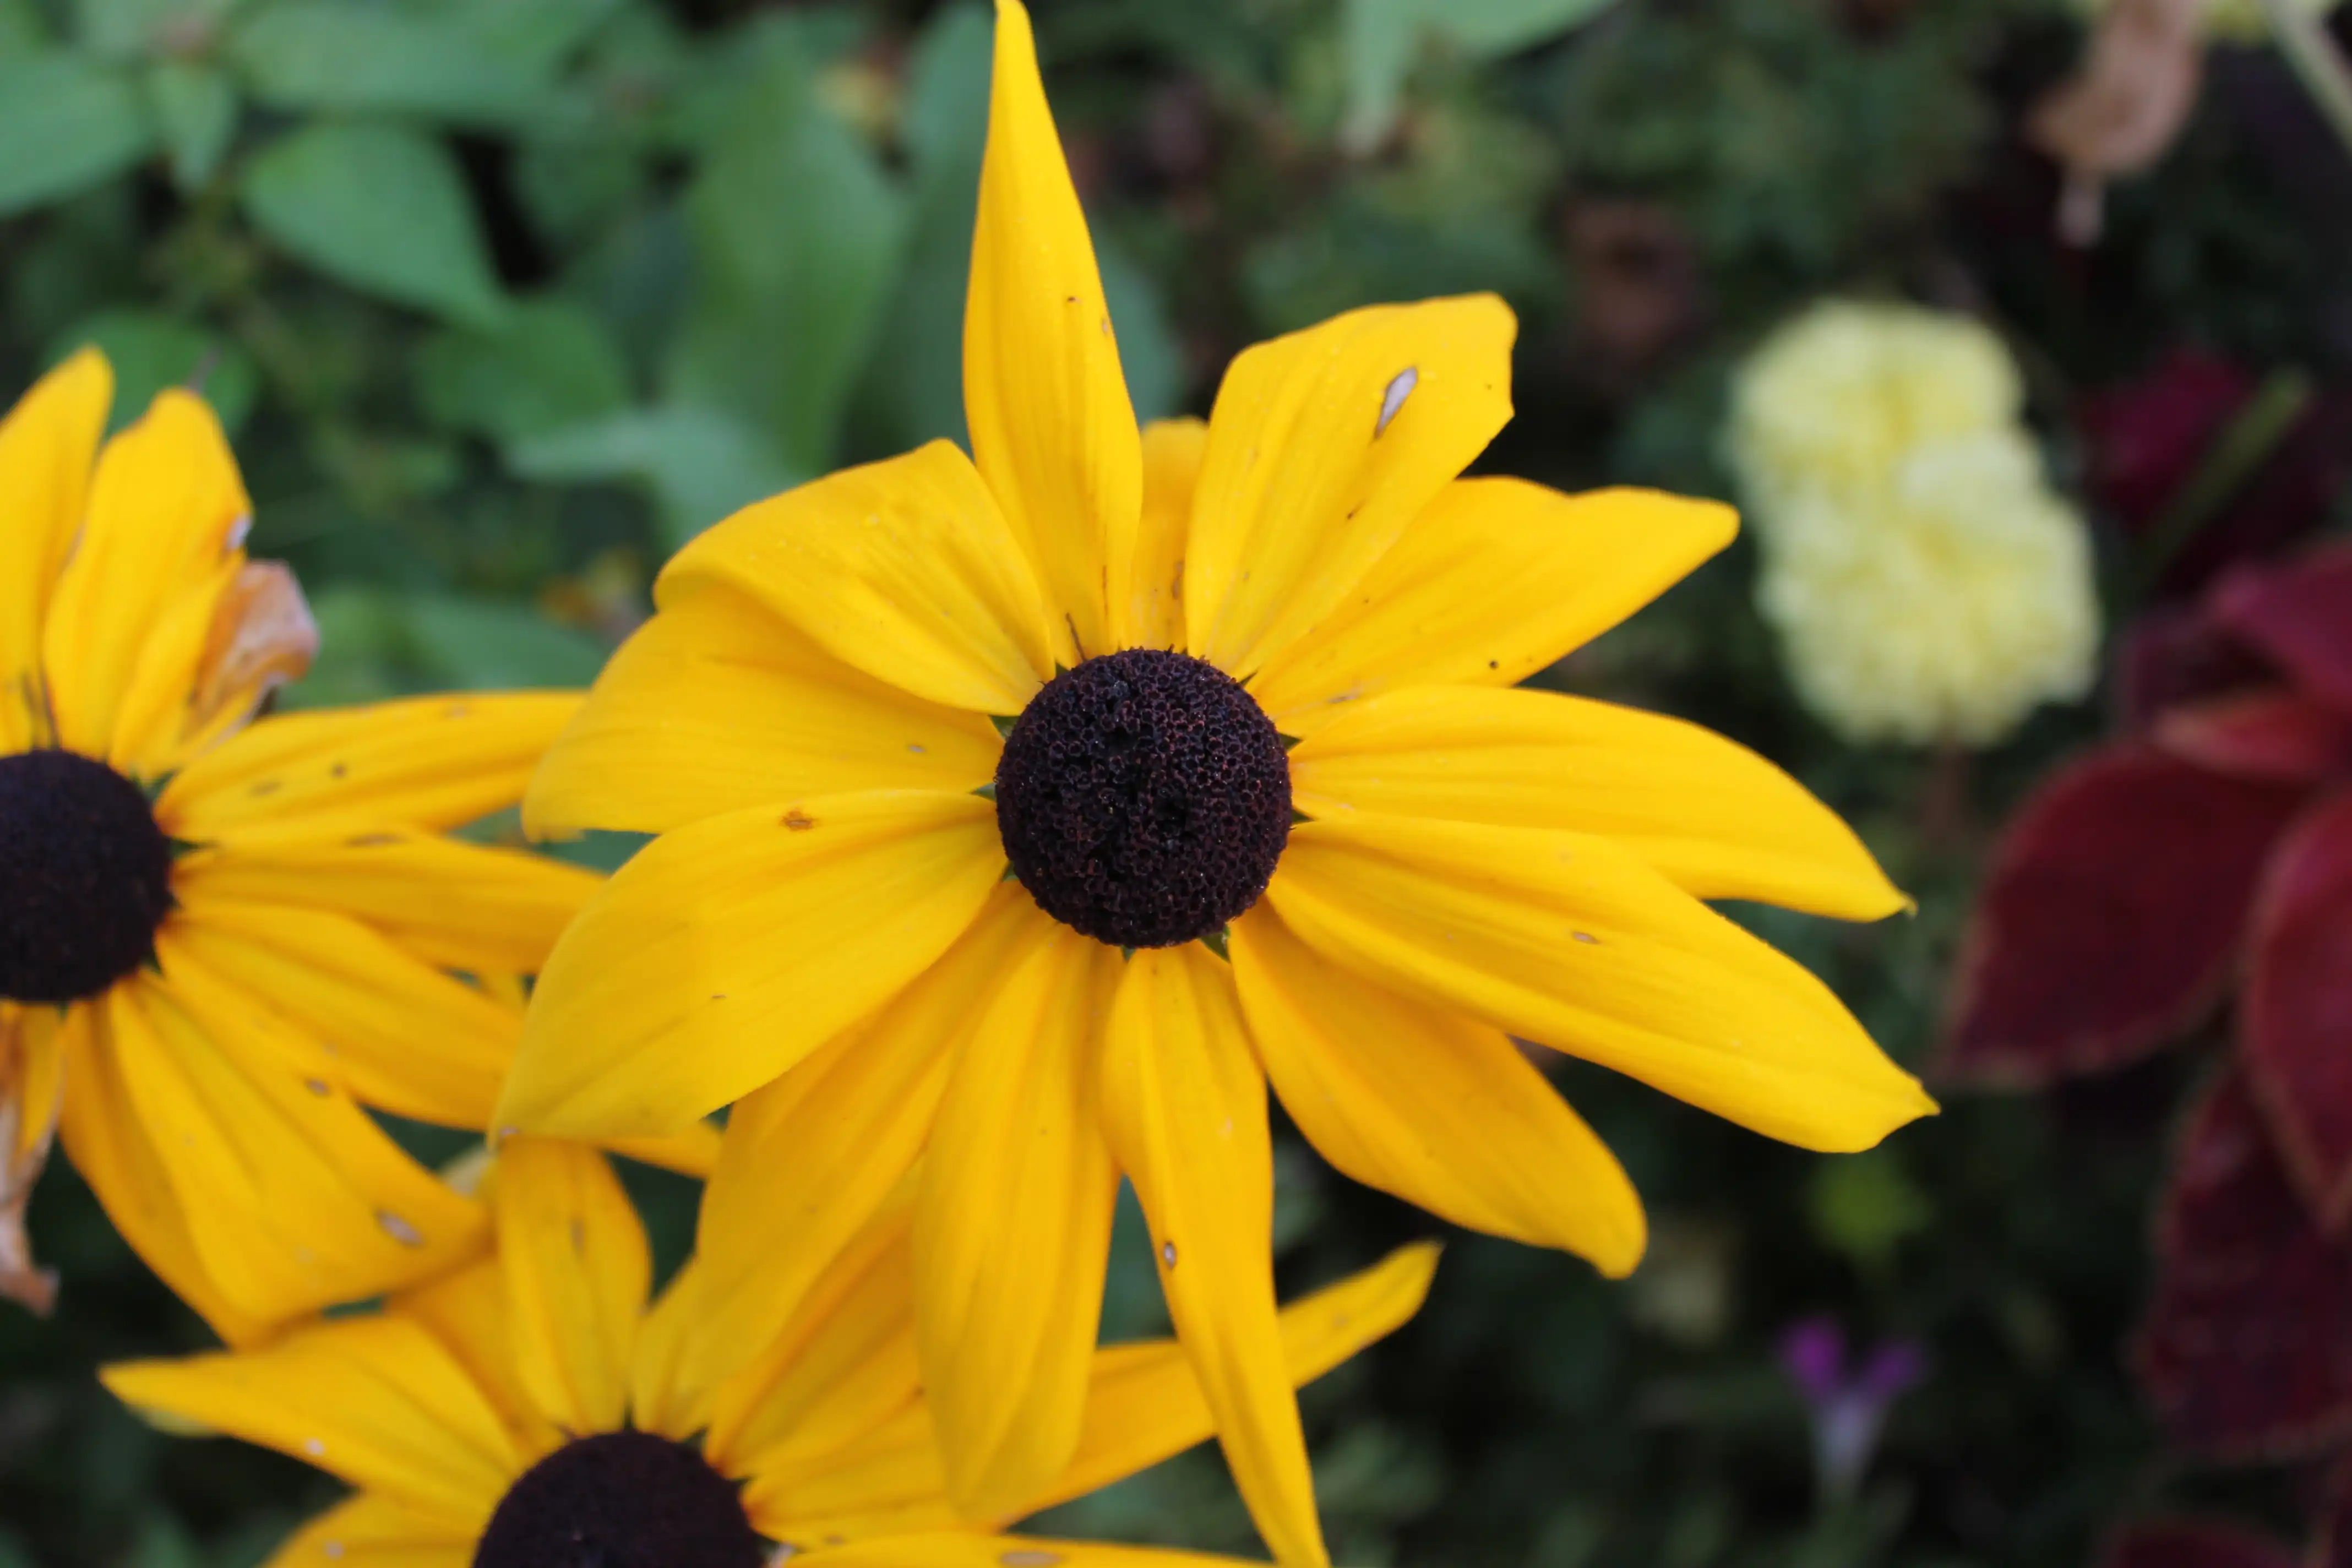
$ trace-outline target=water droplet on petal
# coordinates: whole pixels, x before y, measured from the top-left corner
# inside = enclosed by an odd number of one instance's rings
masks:
[[[1177,1261],[1177,1248],[1172,1241],[1163,1242],[1161,1249],[1161,1258],[1166,1267],[1172,1268]]]

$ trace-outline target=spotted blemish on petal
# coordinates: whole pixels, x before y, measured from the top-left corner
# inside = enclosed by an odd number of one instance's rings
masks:
[[[1063,1561],[1062,1553],[1033,1549],[1016,1549],[1002,1553],[999,1560],[1003,1568],[1052,1568]]]
[[[1375,432],[1375,440],[1384,433],[1417,384],[1418,367],[1409,366],[1392,378],[1385,390]]]
[[[1591,945],[1599,945],[1601,940],[1591,933],[1580,931],[1572,933],[1575,941],[1580,943]]]
[[[1177,1247],[1172,1241],[1163,1242],[1160,1251],[1163,1266],[1172,1268],[1177,1261]]]
[[[378,1222],[386,1234],[402,1246],[415,1247],[424,1246],[424,1238],[415,1225],[397,1214],[388,1210],[381,1210],[377,1214]]]
[[[806,831],[816,826],[816,820],[796,807],[787,812],[782,819],[782,825],[789,830],[796,832]]]
[[[302,1445],[302,1449],[306,1456],[312,1458],[323,1457],[327,1447],[321,1439],[313,1436],[305,1439]]]
[[[314,1078],[305,1079],[305,1088],[315,1096],[322,1098],[327,1097],[331,1092],[331,1087],[325,1080]]]

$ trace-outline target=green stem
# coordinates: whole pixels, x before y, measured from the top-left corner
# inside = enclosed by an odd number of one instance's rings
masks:
[[[2195,536],[2276,450],[2308,406],[2314,393],[2310,378],[2299,369],[2284,369],[2273,374],[2223,428],[2189,479],[2166,507],[2150,530],[2138,563],[2138,587],[2144,594]]]
[[[2334,40],[2322,16],[2310,13],[2290,0],[2262,0],[2273,34],[2300,83],[2348,151],[2352,153],[2352,67]]]

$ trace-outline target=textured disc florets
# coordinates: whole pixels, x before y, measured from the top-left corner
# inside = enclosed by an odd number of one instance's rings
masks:
[[[1008,737],[995,783],[1000,829],[1013,870],[1040,906],[1055,919],[1106,943],[1136,948],[1171,945],[1212,934],[1263,895],[1286,843],[1293,814],[1286,751],[1273,724],[1240,684],[1204,661],[1172,652],[1138,649],[1091,658],[1058,675],[1027,705]]]
[[[155,931],[171,908],[171,847],[140,787],[102,763],[62,749],[0,755],[0,999],[60,1005],[97,995],[153,959]]]
[[[690,1447],[650,1433],[621,1430],[576,1439],[557,1449],[523,1474],[500,1500],[475,1551],[474,1568],[758,1568],[766,1553],[732,1486]]]

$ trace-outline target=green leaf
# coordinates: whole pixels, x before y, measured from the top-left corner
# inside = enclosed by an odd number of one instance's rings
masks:
[[[104,182],[136,164],[154,149],[154,129],[136,85],[131,79],[75,54],[49,51],[0,59],[0,218],[28,210]]]
[[[674,405],[635,410],[540,435],[510,445],[505,453],[509,468],[521,478],[557,480],[638,479],[649,485],[661,510],[667,542],[673,549],[745,504],[792,488],[811,476],[789,464],[760,430],[730,413],[713,408]]]
[[[485,689],[585,686],[594,679],[606,654],[599,641],[574,628],[552,623],[528,606],[481,598],[344,587],[313,596],[312,610],[320,628],[321,654],[310,674],[285,693],[289,707],[317,706],[429,689]]]
[[[225,71],[204,62],[166,60],[149,68],[146,78],[150,103],[170,161],[173,182],[184,192],[194,191],[209,179],[234,139],[240,107],[235,84]]]
[[[438,16],[357,0],[278,0],[242,21],[230,34],[226,51],[257,100],[282,110],[411,115],[460,124],[503,126],[526,121],[547,105],[545,74],[535,59],[486,45],[480,26],[468,24],[460,11]],[[470,8],[498,12],[508,0]]]
[[[627,368],[610,333],[593,313],[571,300],[550,297],[516,302],[495,332],[451,328],[430,338],[419,351],[416,364],[418,397],[427,415],[444,425],[507,444],[619,412],[629,403]]]
[[[1340,53],[1345,100],[1341,141],[1350,151],[1366,152],[1381,143],[1393,126],[1402,100],[1402,89],[1422,43],[1438,37],[1467,58],[1484,59],[1512,53],[1547,40],[1596,16],[1614,0],[1346,0],[1341,20]]]
[[[123,308],[89,316],[52,340],[49,362],[55,363],[83,346],[96,346],[113,366],[116,386],[112,425],[118,428],[142,415],[156,395],[169,386],[194,385],[215,409],[226,429],[234,435],[249,416],[258,390],[257,368],[241,346],[222,335],[158,311]]]
[[[499,320],[504,303],[462,175],[449,152],[436,140],[392,124],[326,123],[293,132],[256,154],[247,171],[242,195],[247,214],[261,231],[299,259],[355,289],[475,326],[490,327]]]
[[[0,62],[47,49],[54,41],[43,15],[33,0],[0,0]]]
[[[116,59],[137,60],[168,54],[191,58],[205,52],[222,24],[243,0],[75,0],[75,34],[86,48]]]
[[[803,470],[819,470],[834,462],[851,391],[874,345],[904,258],[907,203],[867,143],[812,91],[802,64],[780,51],[761,91],[752,92],[687,197],[686,213],[697,248],[696,296],[668,368],[667,391],[677,401],[750,410],[767,426],[783,457]]]

